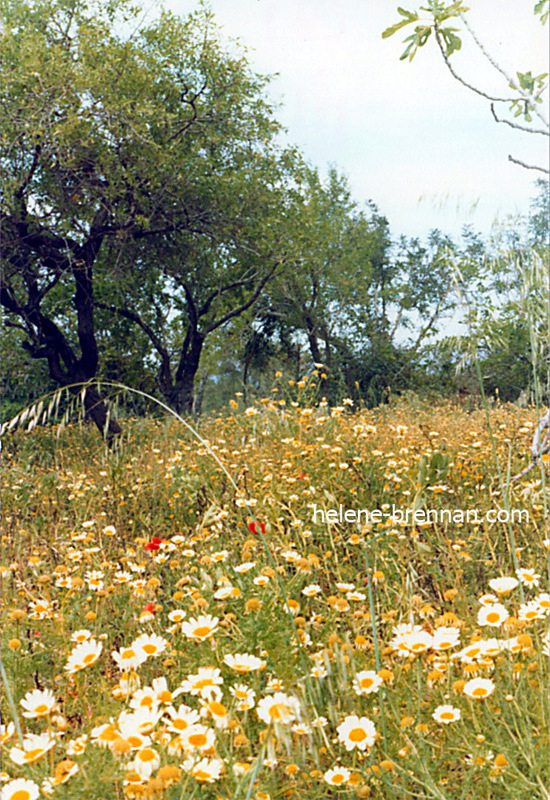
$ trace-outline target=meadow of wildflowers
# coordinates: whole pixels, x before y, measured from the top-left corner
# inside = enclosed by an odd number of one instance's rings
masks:
[[[92,431],[68,426],[57,439],[53,427],[8,435],[4,455],[3,601],[2,800],[141,798],[243,800],[338,798],[501,800],[548,798],[548,484],[544,471],[535,469],[513,484],[508,479],[526,465],[537,412],[511,406],[491,407],[489,425],[484,411],[409,401],[373,410],[354,410],[349,401],[334,409],[300,400],[267,400],[246,408],[234,400],[226,413],[200,423],[201,444],[175,420],[127,420],[123,447],[107,454]],[[372,524],[314,520],[311,508],[332,509],[479,509],[482,521],[406,522],[387,514]],[[490,509],[526,509],[528,522],[488,522],[483,514]]]

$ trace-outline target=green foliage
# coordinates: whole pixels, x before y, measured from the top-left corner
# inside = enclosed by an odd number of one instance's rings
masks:
[[[403,40],[409,43],[399,59],[412,61],[418,50],[426,44],[432,32],[436,31],[441,37],[444,47],[445,54],[449,56],[460,49],[462,43],[460,37],[456,35],[457,28],[446,26],[442,27],[442,23],[454,17],[458,17],[469,10],[460,2],[455,2],[448,4],[434,0],[429,0],[426,6],[421,6],[419,10],[427,12],[433,18],[415,27],[414,33]],[[398,6],[397,11],[404,19],[385,30],[382,34],[382,38],[388,38],[407,25],[417,22],[420,18],[418,12],[410,12]]]
[[[412,61],[418,50],[426,45],[432,33],[446,64],[454,78],[471,90],[489,100],[494,118],[499,122],[503,121],[521,131],[521,127],[511,121],[520,116],[526,123],[533,123],[535,115],[544,126],[539,132],[548,134],[548,123],[538,110],[548,86],[546,73],[534,76],[531,72],[516,72],[517,79],[510,79],[504,69],[488,54],[483,43],[471,28],[467,20],[468,8],[461,2],[443,2],[439,0],[431,0],[419,8],[428,16],[414,28],[414,33],[403,39],[407,46],[399,59]],[[479,50],[486,60],[507,82],[507,88],[512,90],[516,96],[511,99],[496,97],[477,86],[463,79],[451,64],[450,57],[461,49],[464,32],[468,33]],[[382,34],[382,38],[388,38],[407,26],[419,22],[421,19],[417,11],[408,11],[398,6],[397,11],[403,19],[386,29]],[[548,20],[548,1],[544,0],[535,5],[534,13],[539,16],[543,25]],[[504,103],[508,106],[509,111],[513,113],[512,120],[502,120],[496,116],[495,105]],[[452,27],[444,23],[456,17],[462,24],[462,28]],[[544,173],[548,170],[541,168]]]
[[[4,192],[2,209],[5,234],[2,302],[11,319],[17,319],[32,357],[47,359],[51,376],[62,385],[117,371],[134,381],[145,363],[150,377],[157,371],[158,389],[177,407],[189,408],[205,337],[253,304],[274,272],[284,262],[282,222],[292,203],[288,182],[296,161],[294,151],[281,149],[275,141],[280,129],[265,94],[268,78],[253,73],[242,52],[229,53],[221,41],[210,12],[203,8],[183,19],[164,11],[153,23],[128,31],[126,23],[138,12],[125,1],[97,9],[93,4],[59,2],[30,5],[19,0],[7,10],[5,21],[3,103]]]

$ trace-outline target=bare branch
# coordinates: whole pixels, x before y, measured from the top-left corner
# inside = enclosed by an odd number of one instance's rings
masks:
[[[161,357],[169,359],[169,353],[151,327],[142,319],[140,315],[135,312],[125,308],[118,307],[97,301],[94,302],[95,307],[115,313],[137,324],[146,334]]]
[[[238,316],[251,307],[258,298],[264,287],[274,274],[280,265],[279,263],[276,263],[260,282],[249,300],[238,307],[229,312],[218,320],[210,324],[206,329],[206,333],[209,333],[222,326],[231,319]]]
[[[489,62],[506,80],[508,84],[516,86],[516,81],[493,59],[477,36],[475,32],[471,27],[464,14],[460,13],[459,15],[465,27],[468,31],[479,49],[484,56]],[[517,91],[525,101],[527,101],[533,112],[536,114],[546,127],[548,127],[548,122],[543,115],[534,100],[530,94],[517,87]]]
[[[458,74],[452,65],[441,40],[441,36],[437,27],[435,27],[435,37],[443,59],[452,76],[460,83],[467,88],[477,94],[492,102],[505,102],[503,103],[513,102],[518,99],[515,97],[495,97],[490,95],[473,85],[469,83]]]
[[[491,111],[494,119],[497,123],[501,123],[518,130],[529,133],[540,134],[546,136],[550,136],[550,132],[546,130],[528,127],[515,122],[498,117],[495,110],[494,103],[491,103]]]
[[[544,173],[545,174],[550,174],[550,170],[536,165],[529,165],[509,155],[508,158],[509,161],[518,165],[526,169],[536,170]]]

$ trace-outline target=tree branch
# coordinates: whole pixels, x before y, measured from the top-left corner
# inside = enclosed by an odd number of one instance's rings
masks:
[[[276,271],[280,264],[276,263],[272,268],[259,283],[251,298],[245,303],[229,312],[220,318],[217,322],[215,321],[206,327],[205,335],[222,326],[231,319],[241,314],[254,304],[261,293],[264,287]]]
[[[534,170],[542,172],[548,175],[550,172],[548,169],[535,165],[529,165],[524,162],[513,157],[509,154],[508,159],[509,161],[518,165],[526,169]]]
[[[480,89],[469,83],[458,74],[452,65],[443,45],[439,31],[437,26],[435,26],[435,37],[443,59],[452,76],[460,83],[468,89],[490,101],[495,102],[514,102],[517,98],[513,97],[507,98],[501,98],[492,96]]]
[[[250,278],[234,282],[218,289],[209,296],[199,310],[197,315],[200,317],[204,316],[208,311],[213,301],[222,294],[233,289],[248,285],[256,279],[254,275],[250,277]]]
[[[503,76],[509,85],[515,85],[515,81],[507,73],[492,57],[485,48],[470,25],[464,14],[460,13],[459,15],[465,27],[468,31],[480,51],[493,67],[496,70]],[[521,97],[528,103],[531,109],[539,118],[547,128],[548,122],[540,111],[532,96],[524,91],[519,87],[515,89]]]
[[[524,132],[544,135],[546,137],[550,136],[549,130],[537,129],[528,127],[515,122],[498,117],[494,107],[494,103],[491,103],[491,106],[490,106],[493,118],[497,123],[501,123],[509,126],[515,129],[520,130]]]

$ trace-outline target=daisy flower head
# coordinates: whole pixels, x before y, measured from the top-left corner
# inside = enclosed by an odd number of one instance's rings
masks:
[[[101,591],[104,587],[104,573],[100,570],[87,570],[85,574],[85,579],[87,583],[89,588],[93,591]]]
[[[532,569],[521,568],[517,570],[517,575],[522,584],[526,586],[530,586],[537,587],[540,581],[540,574],[538,574]]]
[[[432,716],[435,721],[441,724],[449,724],[460,719],[461,715],[460,710],[450,705],[439,705],[434,711]]]
[[[92,637],[92,632],[86,629],[80,629],[76,631],[71,635],[71,641],[77,644],[81,644],[87,641]]]
[[[535,601],[543,612],[548,614],[550,611],[550,594],[546,592],[542,592],[535,597]]]
[[[325,782],[332,786],[338,786],[346,784],[351,776],[351,772],[347,769],[343,767],[334,767],[325,772],[323,776]]]
[[[186,612],[181,609],[175,609],[168,613],[168,618],[171,622],[175,623],[179,623],[183,621],[186,616]]]
[[[20,702],[21,706],[25,709],[23,716],[29,718],[36,718],[46,716],[53,712],[57,706],[55,697],[52,691],[48,689],[44,690],[35,689],[27,692],[25,696]]]
[[[67,743],[66,750],[67,755],[71,756],[75,756],[82,755],[85,751],[87,746],[88,740],[88,736],[84,734],[74,739],[71,740]]]
[[[187,638],[203,641],[211,637],[218,629],[219,618],[208,615],[201,615],[196,618],[193,617],[188,620],[181,623],[181,630]]]
[[[158,656],[163,653],[166,648],[169,644],[167,640],[156,634],[142,634],[133,641],[130,647],[135,650],[140,650],[144,653],[146,658]]]
[[[0,745],[4,745],[13,735],[15,732],[15,724],[11,721],[6,724],[0,724]]]
[[[38,800],[40,790],[39,786],[32,780],[21,778],[10,781],[3,786],[1,792],[1,800]]]
[[[241,593],[240,589],[230,584],[225,584],[216,591],[213,596],[214,600],[226,600],[226,599],[239,597]]]
[[[128,765],[129,768],[136,771],[142,778],[148,779],[157,770],[160,765],[160,756],[154,748],[147,746],[138,750],[133,760]]]
[[[478,598],[478,602],[482,605],[491,605],[498,602],[498,598],[496,595],[489,593],[483,595]]]
[[[172,699],[182,692],[179,688],[173,692],[170,691],[166,678],[162,677],[158,677],[153,680],[152,685],[152,690],[154,691],[157,701],[161,704],[168,704],[172,702]]]
[[[240,574],[244,574],[249,571],[256,566],[256,562],[246,562],[241,564],[234,567],[235,572],[239,573]]]
[[[311,727],[306,723],[296,723],[291,728],[294,733],[299,736],[303,736],[310,735],[312,732]]]
[[[243,684],[238,684],[230,688],[230,692],[237,701],[237,710],[242,711],[246,711],[251,709],[254,707],[256,694],[254,689]]]
[[[348,715],[337,728],[339,741],[343,743],[347,750],[352,750],[356,748],[364,751],[374,745],[376,738],[376,730],[373,722],[366,717],[359,717],[356,715]]]
[[[97,641],[93,638],[89,638],[81,644],[77,644],[69,656],[65,669],[68,674],[71,675],[88,667],[96,663],[103,649],[103,644]]]
[[[520,605],[518,612],[518,620],[529,622],[538,619],[543,619],[547,611],[542,608],[536,599],[534,599]]]
[[[518,586],[518,580],[513,577],[500,577],[489,580],[489,584],[490,588],[499,595],[505,595],[509,593]]]
[[[300,717],[301,711],[299,701],[294,697],[282,692],[275,692],[273,695],[262,698],[258,703],[256,711],[260,720],[268,724],[274,723],[285,724],[290,724]]]
[[[112,651],[112,657],[121,671],[128,671],[137,669],[142,664],[146,661],[147,657],[146,653],[141,648],[130,645],[129,647],[121,649],[120,651]]]
[[[459,628],[442,626],[436,629],[432,635],[432,648],[437,651],[444,651],[452,648],[456,646],[460,643],[460,632]]]
[[[147,709],[140,709],[132,712],[124,711],[119,715],[118,722],[118,731],[120,735],[130,746],[131,750],[136,751],[151,744],[151,740],[149,733],[152,729],[151,725],[141,717],[141,713]],[[111,746],[113,742],[108,745]]]
[[[182,703],[177,709],[172,706],[168,706],[165,712],[164,721],[168,730],[174,733],[180,734],[189,727],[200,721],[199,712]]]
[[[320,586],[316,584],[310,584],[302,589],[302,594],[308,597],[313,597],[321,593],[322,590]]]
[[[200,701],[202,706],[201,711],[201,717],[205,717],[211,719],[217,728],[224,729],[228,726],[230,720],[228,710],[222,703],[215,699],[210,700],[204,700]]]
[[[470,680],[464,685],[463,690],[464,694],[475,699],[484,699],[492,694],[495,688],[495,684],[491,679],[479,678],[475,678]]]
[[[202,724],[194,724],[185,729],[179,736],[183,745],[184,749],[189,750],[195,749],[201,751],[207,751],[214,747],[216,739],[214,730]]]
[[[40,735],[32,734],[26,734],[23,738],[22,746],[17,745],[11,748],[9,755],[11,760],[15,763],[19,765],[31,764],[37,761],[47,752],[55,746],[56,740],[50,733],[45,733]]]
[[[353,681],[353,688],[356,694],[361,695],[365,695],[377,692],[383,683],[382,679],[375,671],[369,670],[364,670],[357,673]]]
[[[390,642],[391,646],[402,656],[408,656],[423,653],[432,646],[432,635],[425,630],[416,631],[399,634]]]
[[[218,759],[212,759],[204,758],[197,762],[194,758],[189,758],[184,761],[181,766],[187,772],[199,783],[213,783],[220,778],[223,768],[223,762]]]
[[[480,609],[477,615],[477,621],[480,626],[500,627],[505,620],[508,619],[509,615],[508,610],[499,602],[491,604],[483,605]]]
[[[142,689],[140,688],[134,692],[130,701],[130,708],[137,709],[143,707],[154,709],[158,708],[158,700],[156,694],[152,688],[153,687],[146,687]]]
[[[213,692],[212,690],[223,684],[223,679],[219,668],[209,667],[200,667],[197,673],[189,675],[187,679],[183,680],[180,685],[181,690],[196,696],[199,695],[204,698],[208,698],[212,696]]]
[[[237,673],[243,674],[258,670],[259,671],[265,669],[266,665],[266,662],[256,656],[247,654],[229,654],[224,657],[224,663]]]

